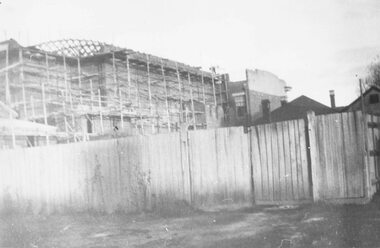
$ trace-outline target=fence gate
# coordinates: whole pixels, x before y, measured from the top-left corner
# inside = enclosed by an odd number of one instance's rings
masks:
[[[281,204],[304,203],[312,201],[310,186],[311,179],[307,153],[306,132],[304,119],[294,120],[255,126],[251,126],[251,148],[252,170],[254,193],[254,197],[256,204]]]
[[[363,116],[361,112],[348,112],[326,115],[316,116],[314,123],[310,124],[315,131],[315,147],[312,152],[315,152],[315,159],[312,166],[313,170],[313,194],[315,200],[320,200],[339,203],[359,203],[366,202],[371,195],[368,178],[372,175],[368,172],[369,162],[366,150],[368,151],[370,133],[365,125],[366,116]]]

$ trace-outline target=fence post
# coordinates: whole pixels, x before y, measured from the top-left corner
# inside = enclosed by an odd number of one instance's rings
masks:
[[[363,167],[364,195],[365,201],[366,201],[370,200],[371,196],[370,190],[371,190],[370,176],[369,169],[369,158],[370,160],[368,146],[369,148],[368,139],[368,128],[367,115],[364,111],[359,111],[355,113],[355,114],[359,120],[362,126],[361,130],[359,131],[359,135],[360,135],[359,139],[364,139],[360,142],[362,142],[363,156]]]
[[[308,111],[307,114],[307,124],[308,130],[309,144],[308,151],[309,149],[310,161],[310,165],[312,181],[311,185],[313,201],[316,202],[320,200],[320,196],[319,191],[320,193],[319,170],[320,166],[319,164],[318,151],[315,128],[316,127],[315,118],[315,113],[312,111]]]
[[[190,205],[193,204],[192,182],[192,171],[191,164],[190,143],[189,131],[186,131],[181,129],[179,132],[180,145],[181,167],[183,178],[184,195],[186,199]]]
[[[253,148],[252,139],[253,139],[252,135],[252,130],[253,128],[256,132],[257,130],[255,126],[249,126],[247,127],[248,131],[247,136],[248,137],[249,151],[250,173],[250,178],[251,190],[252,204],[255,205],[256,203],[254,179],[254,172],[253,156]]]

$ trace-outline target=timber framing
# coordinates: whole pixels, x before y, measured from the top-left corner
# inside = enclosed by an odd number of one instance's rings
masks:
[[[215,108],[227,104],[227,82],[226,77],[175,61],[110,45],[96,41],[70,39],[43,43],[29,47],[23,47],[13,40],[0,43],[0,97],[8,106],[17,111],[21,119],[29,120],[55,126],[62,132],[69,132],[72,137],[84,132],[97,135],[114,130],[139,129],[139,132],[166,132],[177,131],[184,127],[194,129],[207,128],[207,106]],[[7,45],[4,50],[2,43]]]

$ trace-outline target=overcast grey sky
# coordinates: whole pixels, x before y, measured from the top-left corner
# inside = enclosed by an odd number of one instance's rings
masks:
[[[294,89],[289,93],[290,99],[303,94],[327,104],[329,103],[328,91],[335,88],[338,105],[348,104],[357,96],[358,80],[355,75],[364,75],[366,67],[380,51],[380,1],[376,0],[244,0],[135,0],[110,0],[106,1],[88,0],[2,0],[0,7],[0,39],[14,38],[24,45],[31,45],[45,41],[66,38],[94,39],[180,61],[195,66],[209,67],[218,66],[230,74],[233,80],[240,80],[245,78],[245,68],[260,69],[270,71],[282,78]]]

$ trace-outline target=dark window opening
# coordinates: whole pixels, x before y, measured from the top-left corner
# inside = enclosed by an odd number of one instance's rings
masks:
[[[236,108],[237,115],[240,117],[245,116],[247,113],[247,109],[245,95],[239,95],[234,97]]]
[[[245,116],[247,112],[247,110],[246,106],[238,106],[237,109],[237,115],[240,117]]]
[[[93,127],[92,123],[90,119],[87,119],[87,133],[93,133]]]
[[[371,94],[369,97],[369,102],[370,104],[374,104],[379,103],[379,95],[377,94]]]
[[[223,112],[226,113],[227,112],[228,104],[227,103],[223,103],[222,106]]]
[[[262,108],[263,118],[266,122],[270,122],[270,101],[267,99],[263,100],[262,101]]]

